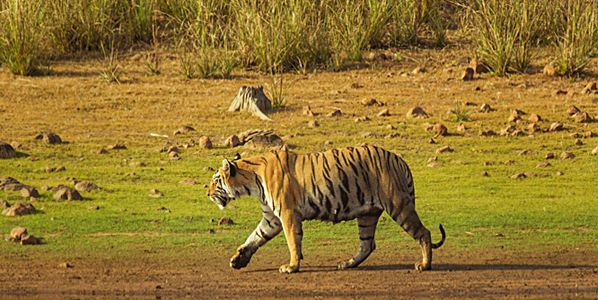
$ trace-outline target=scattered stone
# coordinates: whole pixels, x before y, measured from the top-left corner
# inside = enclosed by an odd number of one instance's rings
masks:
[[[526,149],[521,151],[517,154],[520,156],[525,155],[538,154],[536,153],[538,152],[534,151],[528,149]]]
[[[213,167],[207,166],[202,169],[205,171],[215,171],[215,169],[211,168]]]
[[[510,160],[506,161],[502,164],[507,165],[511,165],[518,164],[518,162],[513,160]]]
[[[547,162],[544,162],[539,164],[535,167],[538,168],[543,168],[547,167],[552,166],[551,164]]]
[[[486,171],[482,171],[481,174],[481,176],[486,177],[490,176],[488,175],[490,174]]]
[[[597,147],[593,149],[591,153],[595,155],[598,154],[598,145]]]
[[[480,130],[479,132],[479,136],[493,136],[498,135],[492,130]]]
[[[554,159],[555,157],[554,153],[550,152],[545,155],[545,159]]]
[[[21,241],[22,237],[28,235],[27,229],[22,227],[16,227],[11,230],[10,238],[8,238],[12,241]]]
[[[137,175],[134,173],[126,173],[125,176],[132,177]]]
[[[388,109],[385,109],[381,111],[376,115],[379,117],[389,116],[392,114],[390,114]]]
[[[579,146],[585,144],[579,139],[575,139],[574,144]]]
[[[189,185],[194,185],[198,184],[195,180],[191,179],[185,179],[187,180],[183,180],[178,183],[182,184]]]
[[[553,63],[549,63],[551,64],[546,65],[543,70],[543,75],[548,76],[555,76],[556,72],[556,70]]]
[[[495,109],[492,109],[490,105],[486,103],[485,103],[480,106],[480,111],[483,112],[490,112],[494,110]]]
[[[69,187],[65,186],[59,190],[55,193],[54,198],[54,200],[83,200],[82,196],[80,195],[78,191]]]
[[[468,165],[471,163],[468,161],[457,160],[455,161],[450,162],[455,165]]]
[[[473,58],[470,62],[469,66],[474,70],[476,74],[481,74],[490,72],[489,71],[489,70],[484,63],[479,60],[475,58]]]
[[[95,205],[96,206],[92,206],[88,207],[88,210],[99,210],[99,206]]]
[[[95,154],[99,154],[97,155],[104,154],[108,154],[110,153],[106,150],[104,149],[100,149],[92,152]]]
[[[60,166],[56,168],[55,172],[61,172],[66,170],[64,166]]]
[[[428,118],[428,116],[426,112],[420,107],[413,107],[407,112],[406,117],[408,118],[423,119]]]
[[[333,117],[342,116],[342,111],[340,109],[336,109],[326,115],[328,117]]]
[[[310,128],[314,128],[319,127],[319,123],[314,120],[310,120],[308,123],[308,127]]]
[[[432,157],[428,159],[428,163],[437,161],[439,159],[437,158],[439,157],[436,156]]]
[[[453,150],[448,146],[443,146],[445,147],[438,148],[436,151],[437,154],[448,152],[452,152]]]
[[[199,143],[198,143],[200,148],[207,149],[212,149],[212,143],[208,136],[203,136],[199,138]]]
[[[17,158],[18,156],[12,145],[9,144],[4,142],[0,142],[0,159],[4,159]]]
[[[432,162],[434,163],[430,163],[426,166],[429,167],[434,168],[443,167],[443,164],[439,163],[436,163]]]
[[[240,143],[239,137],[237,135],[233,135],[229,137],[225,140],[225,146],[229,148],[232,148],[238,146]]]
[[[365,116],[360,117],[356,118],[354,122],[356,123],[363,122],[370,120],[369,117]]]
[[[327,141],[324,142],[325,145],[331,145],[334,143],[332,142],[327,140]]]
[[[108,146],[107,149],[110,150],[125,150],[128,148],[125,145],[115,144],[114,145]]]
[[[163,206],[158,206],[156,210],[166,210],[168,209]]]
[[[17,149],[21,148],[22,144],[20,142],[14,141],[9,144],[15,149]]]
[[[34,156],[29,156],[27,159],[31,161],[38,161],[39,159],[38,157]]]
[[[411,73],[414,75],[416,75],[420,73],[424,73],[428,70],[425,69],[425,67],[415,67],[417,68],[413,69]]]
[[[146,166],[145,163],[141,162],[131,162],[129,165],[133,167],[144,167]]]
[[[582,135],[576,132],[574,133],[570,133],[569,136],[573,138],[581,138],[582,136]]]
[[[581,112],[576,106],[573,106],[569,107],[566,111],[566,113],[570,115],[571,116],[573,116],[579,113],[581,113]]]
[[[218,223],[218,226],[227,225],[232,225],[234,224],[233,220],[227,217],[224,217],[220,219]]]
[[[400,134],[398,133],[393,133],[391,134],[387,135],[386,134],[385,139],[391,139],[400,137]]]
[[[583,113],[577,113],[575,116],[575,121],[578,123],[589,123],[593,121],[592,117],[586,112],[581,112]]]
[[[54,172],[56,169],[56,167],[52,166],[48,166],[45,168],[45,172],[50,173],[50,172]]]
[[[183,146],[187,146],[184,148],[194,147],[196,146],[196,142],[192,139],[189,139],[186,145]]]
[[[177,159],[179,158],[179,154],[176,152],[170,152],[168,153],[170,158],[173,159]]]
[[[508,119],[507,121],[510,122],[515,122],[522,119],[521,118],[519,115],[515,114],[511,114]]]
[[[598,134],[589,131],[585,133],[585,137],[587,138],[591,138],[598,137]]]
[[[311,109],[310,106],[304,106],[303,109],[303,115],[310,117],[314,117],[315,115]]]
[[[34,245],[41,244],[41,240],[38,238],[28,234],[21,237],[21,242],[20,240],[21,245]]]
[[[180,153],[180,149],[179,151],[178,147],[174,146],[172,146],[166,151],[170,153],[172,152],[176,153]]]
[[[563,129],[563,123],[559,122],[554,122],[556,123],[552,123],[549,129],[549,131],[559,131]]]
[[[10,207],[3,210],[1,214],[8,216],[20,216],[30,214],[32,214],[36,212],[36,210],[34,206],[28,203],[23,203],[19,202]]]
[[[367,131],[363,132],[362,131],[361,135],[363,138],[376,137],[376,133]]]
[[[566,95],[567,93],[567,91],[558,89],[559,90],[554,90],[553,93],[553,95],[557,96],[560,95]]]
[[[0,200],[0,208],[9,208],[11,205],[5,200]]]
[[[495,165],[494,164],[493,162],[487,162],[489,161],[485,162],[482,164],[485,166]]]
[[[465,81],[469,81],[473,80],[474,74],[475,72],[473,68],[469,67],[467,67],[463,72],[460,77],[461,80]]]
[[[532,113],[528,119],[529,122],[533,123],[537,123],[542,120],[540,116],[534,113],[533,115]]]
[[[510,177],[513,179],[523,179],[527,177],[524,173],[518,173],[513,175]]]
[[[464,123],[461,123],[456,126],[456,130],[459,132],[464,132],[466,129],[466,127]]]
[[[39,194],[35,187],[29,186],[23,186],[23,187],[20,192],[20,196],[24,198],[29,198],[33,197],[38,198],[39,196]]]
[[[386,126],[386,130],[395,130],[395,127],[394,126],[389,124],[389,125]]]
[[[50,144],[58,144],[62,143],[61,137],[56,134],[51,132],[46,132],[48,133],[42,133],[41,136],[39,135],[34,138],[38,139],[42,139],[45,143]]]
[[[370,106],[375,105],[382,106],[386,105],[384,103],[372,98],[365,98],[360,102],[365,106]]]
[[[81,181],[75,184],[75,189],[79,191],[88,192],[92,191],[93,190],[99,189],[99,188],[96,184],[89,182],[85,181]]]
[[[558,171],[554,174],[557,176],[561,176],[565,174],[564,173],[560,171]]]
[[[567,159],[571,159],[575,158],[575,155],[571,153],[567,152],[563,152],[560,156],[560,158],[564,160]]]
[[[148,197],[157,198],[164,197],[164,194],[160,193],[152,193],[148,195],[150,196]]]
[[[430,144],[436,144],[436,141],[432,138],[430,138],[429,143]]]
[[[156,189],[153,189],[149,192],[152,194],[159,194],[160,192],[160,191]]]
[[[73,266],[68,263],[65,262],[60,264],[57,266],[60,268],[73,268]]]
[[[433,126],[433,131],[435,132],[436,136],[443,136],[447,134],[447,127],[440,123],[438,123]]]
[[[191,131],[195,131],[195,129],[189,126],[183,126],[178,129],[174,131],[173,135],[181,134],[183,133],[187,133]]]
[[[526,172],[523,174],[527,177],[533,177],[537,176],[537,174],[532,172]]]

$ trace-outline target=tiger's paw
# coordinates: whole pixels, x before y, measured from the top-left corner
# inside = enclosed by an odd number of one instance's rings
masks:
[[[295,273],[299,271],[299,265],[291,266],[293,265],[284,265],[280,267],[279,270],[280,273]]]
[[[230,262],[230,266],[235,269],[240,269],[247,266],[253,254],[249,249],[245,248],[239,248],[236,254],[231,258]]]
[[[431,270],[431,263],[425,264],[422,262],[417,262],[415,265],[415,269],[421,271]]]
[[[338,269],[341,270],[347,269],[355,267],[355,264],[353,259],[349,259],[351,260],[342,261],[338,263]]]

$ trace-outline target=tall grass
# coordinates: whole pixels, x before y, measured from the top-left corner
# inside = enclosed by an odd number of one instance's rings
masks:
[[[10,0],[2,3],[3,10],[0,14],[0,63],[8,67],[12,73],[22,75],[31,75],[36,72],[40,63],[40,58],[42,51],[42,44],[45,34],[43,22],[45,17],[45,10],[41,1],[28,1]]]

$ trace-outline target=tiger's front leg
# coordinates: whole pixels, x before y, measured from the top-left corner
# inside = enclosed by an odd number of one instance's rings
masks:
[[[282,225],[280,219],[273,214],[270,208],[262,206],[263,214],[263,218],[256,228],[248,238],[245,243],[238,248],[236,254],[230,259],[230,266],[236,269],[246,267],[254,253],[262,246],[277,235],[282,231]]]
[[[290,252],[290,263],[279,268],[279,273],[294,273],[299,271],[300,263],[300,259],[303,259],[302,252],[302,240],[303,234],[302,227],[301,218],[292,211],[288,211],[283,213],[282,218],[283,228]]]

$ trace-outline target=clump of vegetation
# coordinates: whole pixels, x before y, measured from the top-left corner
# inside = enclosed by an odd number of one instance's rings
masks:
[[[470,116],[469,118],[470,112],[470,111],[466,109],[462,109],[458,102],[456,102],[453,110],[451,110],[451,114],[453,115],[452,121],[455,122],[460,122],[471,121]]]
[[[118,64],[117,59],[118,53],[113,44],[110,48],[109,54],[102,43],[101,47],[104,58],[102,71],[99,73],[100,77],[104,79],[106,82],[111,83],[115,82],[117,83],[121,83],[120,78],[122,74],[121,68]]]

